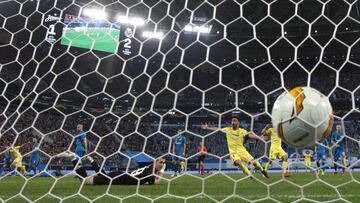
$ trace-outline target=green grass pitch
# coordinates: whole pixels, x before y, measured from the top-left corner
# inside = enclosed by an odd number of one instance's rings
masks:
[[[107,52],[114,53],[116,53],[117,43],[119,39],[120,33],[120,31],[115,29],[90,29],[92,30],[80,31],[68,30],[64,30],[62,38],[60,43],[63,45],[68,45],[76,47],[89,49]]]
[[[359,202],[360,200],[360,179],[360,173],[348,173],[344,176],[340,175],[335,176],[330,173],[325,174],[317,179],[315,173],[292,173],[290,178],[286,179],[281,178],[280,174],[271,174],[270,179],[265,179],[256,173],[254,180],[239,174],[234,174],[227,176],[220,174],[197,176],[184,175],[174,178],[169,182],[165,180],[159,185],[123,186],[116,185],[112,186],[82,186],[78,180],[72,176],[59,178],[56,182],[52,177],[35,177],[31,179],[25,184],[25,180],[21,177],[16,176],[8,177],[1,177],[0,182],[0,201],[13,202],[26,202],[22,195],[32,201],[41,202],[60,202],[61,197],[66,203],[75,202],[87,202],[91,201],[98,202],[120,202],[116,197],[122,198],[124,202],[152,202],[146,198],[155,199],[155,202],[169,202],[173,203],[182,202],[187,198],[186,202],[215,202],[214,200],[226,202],[246,202],[250,201],[267,202],[275,202],[270,198],[282,202],[292,202],[301,199],[303,193],[304,198],[300,202],[322,201],[345,202]],[[169,181],[171,176],[165,176]],[[136,196],[136,192],[141,195]]]

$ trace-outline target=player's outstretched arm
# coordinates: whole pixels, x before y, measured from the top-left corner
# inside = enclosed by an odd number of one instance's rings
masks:
[[[157,174],[157,176],[155,176],[155,179],[154,184],[160,184],[161,180],[161,176],[162,177],[164,172],[166,168],[166,165],[165,162],[162,168]]]
[[[271,125],[269,124],[268,124],[262,129],[261,133],[262,135],[265,134],[265,133],[270,127],[271,129]]]
[[[248,137],[251,139],[263,139],[261,137],[252,132],[249,132]]]
[[[20,146],[18,147],[21,148],[31,143],[30,141],[28,142],[27,142],[23,144]]]
[[[83,144],[85,151],[85,155],[88,154],[88,142],[86,138],[84,138],[83,143]]]
[[[222,130],[219,128],[213,127],[209,127],[207,123],[203,123],[205,124],[201,124],[201,128],[204,130],[208,130],[213,131]]]

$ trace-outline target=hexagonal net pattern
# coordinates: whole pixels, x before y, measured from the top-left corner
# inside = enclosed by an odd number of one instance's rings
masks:
[[[360,2],[354,0],[119,0],[1,0],[0,4],[0,132],[0,202],[238,202],[271,202],[330,201],[357,202],[360,177],[358,173],[360,100]],[[288,156],[287,167],[281,157],[268,165],[270,141],[249,139],[243,142],[246,149],[264,168],[269,167],[270,179],[265,179],[250,164],[242,163],[252,174],[247,176],[231,161],[225,134],[218,130],[212,132],[201,128],[202,124],[217,128],[231,126],[231,115],[234,110],[239,111],[240,127],[259,135],[266,124],[271,123],[271,111],[275,100],[283,92],[298,86],[314,87],[328,97],[333,106],[335,123],[343,128],[341,141],[328,139],[323,159],[316,156],[318,148],[298,149],[282,145]],[[162,157],[167,162],[164,174],[155,173],[158,179],[161,175],[160,184],[148,186],[141,184],[145,178],[134,177],[134,170],[155,162]],[[101,186],[90,186],[72,176],[80,177],[79,169],[84,169],[90,175],[107,178],[110,182]],[[178,130],[182,130],[187,146],[179,153],[174,148]],[[75,152],[79,158],[75,168],[71,161],[59,157],[65,152]],[[132,185],[115,185],[119,178],[129,176],[138,181]],[[207,148],[204,168],[200,168],[201,149],[204,144]],[[307,151],[314,155],[313,160],[305,166],[303,156]],[[338,145],[344,145],[343,153],[339,156],[334,152]],[[93,162],[100,166],[103,172],[93,171]],[[290,174],[290,178],[282,177],[283,166]],[[110,176],[109,171],[123,171],[117,176]],[[346,172],[337,176],[328,175],[335,172]],[[173,173],[181,172],[175,177],[169,177]],[[148,176],[152,178],[156,170]]]

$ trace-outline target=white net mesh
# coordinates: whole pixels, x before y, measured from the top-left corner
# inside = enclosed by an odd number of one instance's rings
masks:
[[[0,89],[1,117],[0,154],[1,160],[0,201],[5,202],[171,202],[246,202],[250,201],[299,202],[327,201],[332,202],[357,202],[360,177],[357,173],[359,150],[359,133],[360,29],[360,2],[355,0],[213,0],[165,0],[161,1],[147,0],[1,0],[0,5]],[[288,179],[281,176],[282,163],[277,160],[272,163],[269,181],[260,175],[246,176],[231,163],[225,134],[218,131],[212,132],[200,128],[205,121],[212,127],[230,126],[232,110],[240,110],[241,127],[259,135],[264,126],[272,121],[270,115],[273,103],[280,93],[296,86],[310,86],[327,95],[333,106],[336,123],[344,128],[344,153],[347,162],[332,163],[335,144],[327,146],[323,168],[327,173],[323,176],[312,171],[317,170],[315,149],[295,149],[284,146],[289,158],[288,170],[292,176]],[[78,124],[83,124],[87,142],[87,152],[106,172],[121,170],[128,174],[135,169],[150,163],[158,157],[166,158],[167,169],[160,184],[152,186],[136,185],[122,185],[88,186],[71,177],[74,173],[72,163],[55,157],[63,151],[79,152],[76,146],[81,135],[76,130]],[[184,168],[180,176],[172,177],[173,139],[179,129],[183,130],[187,141]],[[244,146],[264,167],[269,157],[270,142],[247,140]],[[207,148],[204,175],[198,175],[198,147],[201,141]],[[20,145],[20,163],[29,174],[14,168],[14,157],[7,154]],[[309,167],[304,166],[303,156],[306,150],[315,156]],[[82,159],[81,166],[93,173],[88,161]],[[341,173],[345,169],[346,175],[331,176],[334,167]],[[33,163],[36,150],[40,158],[39,163]],[[36,138],[39,145],[34,148],[32,138]]]

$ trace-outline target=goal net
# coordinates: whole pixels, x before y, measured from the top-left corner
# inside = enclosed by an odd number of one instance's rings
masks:
[[[352,0],[126,0],[1,0],[0,8],[0,202],[318,202],[357,202],[359,197],[360,113],[360,2]],[[231,160],[225,134],[218,131],[203,130],[205,122],[209,128],[231,127],[232,112],[237,111],[241,128],[259,135],[264,127],[271,122],[271,111],[276,98],[283,92],[298,86],[313,87],[328,97],[334,109],[334,129],[339,126],[342,137],[340,141],[329,138],[321,160],[317,155],[320,146],[304,149],[282,145],[288,156],[287,171],[291,177],[282,177],[283,160],[280,156],[269,165],[269,179],[263,178],[260,172],[245,164],[252,175],[245,175]],[[159,184],[151,185],[144,184],[116,185],[113,177],[107,176],[110,171],[122,171],[121,176],[141,173],[137,170],[161,159],[165,161],[166,167]],[[246,139],[244,143],[245,148],[264,168],[269,160],[270,141]],[[97,175],[88,157],[92,157],[112,183],[94,187],[79,181],[78,168],[85,169],[88,175]],[[60,157],[73,151],[80,160],[74,168],[72,161]],[[179,134],[183,135],[179,153],[176,148]],[[341,155],[334,153],[337,147],[343,147]],[[305,154],[313,155],[306,165]],[[208,149],[203,155],[203,146]]]

